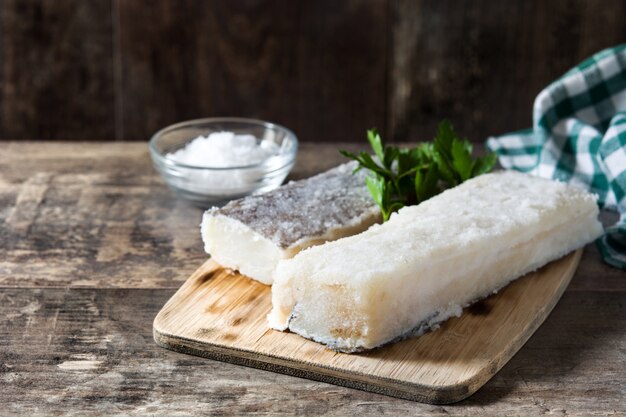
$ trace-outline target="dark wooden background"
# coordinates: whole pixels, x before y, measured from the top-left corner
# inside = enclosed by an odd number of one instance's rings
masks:
[[[301,0],[217,1],[167,0],[0,0],[0,139],[145,140],[158,128],[183,119],[214,116],[243,116],[270,120],[291,127],[303,141],[362,141],[367,127],[376,126],[393,140],[430,139],[437,121],[449,117],[460,132],[475,140],[529,126],[533,99],[543,86],[586,57],[603,48],[626,41],[626,2],[622,0],[532,0],[526,1],[470,0]]]

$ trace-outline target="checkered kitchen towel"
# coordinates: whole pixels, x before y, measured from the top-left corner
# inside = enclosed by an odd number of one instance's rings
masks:
[[[559,180],[583,187],[598,195],[600,207],[619,211],[620,219],[617,224],[606,229],[604,235],[597,242],[605,262],[616,267],[626,270],[626,43],[598,53],[580,64],[544,89],[535,99],[533,111],[533,128],[526,130],[488,139],[486,147],[497,153],[499,161],[504,168],[518,170],[542,177]]]

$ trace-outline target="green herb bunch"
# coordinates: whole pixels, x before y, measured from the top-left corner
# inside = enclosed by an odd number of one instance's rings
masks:
[[[490,171],[496,163],[496,155],[492,153],[482,157],[472,158],[472,144],[466,139],[459,139],[450,121],[444,120],[439,124],[436,136],[432,142],[426,142],[411,148],[401,148],[385,145],[376,129],[368,130],[367,137],[376,158],[366,152],[361,152],[357,155],[341,149],[341,154],[360,163],[355,172],[363,168],[371,171],[365,181],[373,199],[380,208],[383,216],[383,220],[387,221],[392,213],[405,206],[419,204],[448,188],[456,186],[468,179]]]

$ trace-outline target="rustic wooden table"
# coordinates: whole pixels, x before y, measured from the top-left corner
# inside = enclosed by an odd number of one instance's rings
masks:
[[[198,229],[202,211],[174,198],[152,169],[145,143],[74,143],[0,142],[0,415],[85,415],[104,414],[150,415],[239,415],[243,414],[334,415],[560,415],[626,415],[626,273],[603,265],[595,248],[589,245],[573,281],[552,314],[519,353],[488,383],[472,397],[460,403],[447,406],[427,405],[171,352],[157,347],[152,340],[152,319],[183,281],[205,260]],[[303,145],[292,178],[305,177],[341,162],[335,145]]]

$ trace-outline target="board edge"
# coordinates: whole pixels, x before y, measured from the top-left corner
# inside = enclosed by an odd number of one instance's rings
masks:
[[[485,372],[477,374],[458,384],[436,387],[406,382],[339,369],[337,371],[360,378],[360,380],[349,379],[329,374],[334,368],[320,365],[315,371],[306,371],[307,362],[301,361],[289,360],[276,356],[251,352],[233,347],[222,346],[208,342],[200,342],[175,335],[162,328],[160,321],[161,314],[174,296],[185,287],[188,281],[194,279],[197,271],[183,284],[158,313],[153,322],[153,337],[157,345],[163,348],[182,353],[283,374],[389,396],[436,405],[445,405],[459,402],[473,395],[504,367],[527,342],[548,317],[564,293],[575,273],[580,262],[584,248],[580,248],[560,259],[573,255],[573,258],[563,273],[564,277],[554,297],[537,315],[517,341],[504,351]],[[271,358],[272,362],[252,357]],[[202,345],[201,349],[193,345]],[[371,382],[362,380],[371,378]],[[205,268],[204,263],[199,269]],[[434,393],[430,395],[424,391]],[[389,383],[395,386],[390,388]]]

